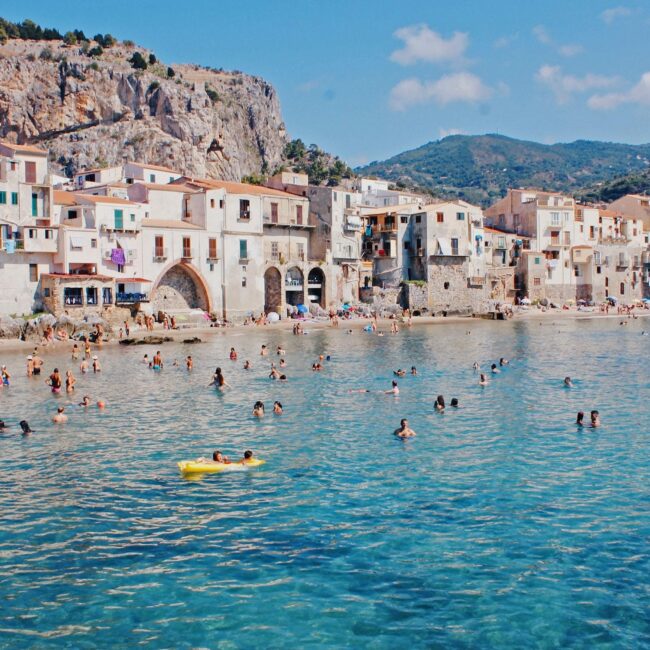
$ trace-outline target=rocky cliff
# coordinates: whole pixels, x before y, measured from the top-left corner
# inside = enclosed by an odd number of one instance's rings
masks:
[[[243,176],[272,170],[281,163],[287,139],[277,95],[273,87],[262,79],[237,72],[227,72],[188,65],[169,65],[155,61],[144,70],[135,70],[129,61],[137,51],[148,61],[149,53],[141,48],[119,44],[89,57],[88,48],[66,45],[61,41],[38,41],[10,40],[0,47],[0,137],[14,142],[36,144],[50,149],[52,159],[69,173],[81,168],[100,167],[132,160],[168,166],[190,175],[239,180]]]

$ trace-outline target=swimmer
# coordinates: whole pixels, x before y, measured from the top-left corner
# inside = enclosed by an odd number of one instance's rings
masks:
[[[153,356],[152,363],[153,370],[161,370],[163,367],[163,361],[160,352],[161,351],[157,351],[155,355]]]
[[[388,394],[399,395],[399,389],[396,381],[394,379],[392,382],[392,386],[390,390],[385,391],[385,394]]]
[[[276,369],[275,364],[271,364],[271,370],[269,376],[270,379],[279,379],[281,373]]]
[[[89,365],[87,359],[83,358],[80,364],[80,370],[83,374],[87,373],[89,369]]]
[[[226,464],[230,464],[230,462],[227,457],[223,456],[221,452],[217,450],[213,452],[212,461],[216,463]]]
[[[592,410],[590,414],[591,422],[591,427],[594,428],[600,427],[601,425],[599,413],[597,410]]]
[[[279,379],[279,381],[287,381],[287,376],[284,374],[280,374]]]
[[[51,388],[52,393],[60,393],[62,384],[62,380],[58,368],[54,368],[53,372],[45,383],[49,385]]]
[[[217,389],[222,390],[226,387],[231,387],[226,381],[223,375],[220,367],[216,367],[215,373],[211,382],[208,386],[216,385]]]
[[[473,365],[473,368],[475,372],[479,370],[480,368],[480,366],[478,362],[476,360]]]
[[[59,424],[63,424],[67,422],[68,418],[66,414],[64,412],[64,408],[65,407],[62,406],[58,407],[57,412],[52,418],[53,422]]]
[[[74,343],[72,350],[71,357],[73,361],[77,361],[79,357],[79,349],[77,343]]]
[[[565,387],[573,387],[573,384],[571,378],[568,376],[567,375],[564,379],[564,383],[563,381]]]
[[[69,393],[73,392],[75,386],[76,380],[73,375],[72,371],[68,370],[67,372],[66,370],[66,377],[65,381],[66,387],[66,392]]]
[[[95,354],[92,359],[93,359],[93,365],[92,363],[93,371],[94,373],[101,372],[101,368],[100,363],[97,356]]]
[[[238,358],[237,352],[236,352],[234,347],[231,347],[229,357],[231,361],[236,361]]]
[[[243,367],[246,370],[251,369],[252,367],[250,361],[246,360]]]
[[[253,456],[253,452],[249,450],[244,451],[244,456],[243,458],[240,462],[240,464],[248,464],[256,460]]]
[[[278,355],[282,355],[286,354],[285,350],[279,345],[277,347],[276,354]]]
[[[193,360],[191,355],[188,355],[186,358],[186,368],[188,371],[192,371],[193,367]]]
[[[281,358],[279,364],[282,368],[286,367],[286,362],[284,358]]]
[[[148,364],[149,364],[149,359],[148,354],[145,353],[143,359],[143,363]]]
[[[33,375],[37,376],[41,374],[41,370],[44,363],[42,359],[37,355],[37,350],[36,347],[32,355],[33,367]]]
[[[273,413],[276,414],[281,414],[283,413],[283,409],[282,405],[279,401],[275,401],[273,407]]]
[[[416,376],[417,374],[417,370],[415,366],[413,366],[412,365],[411,370],[410,374],[413,376]]]
[[[500,372],[501,371],[497,368],[496,364],[493,363],[491,366],[491,372],[494,374],[496,374]]]
[[[458,398],[452,398],[450,403],[451,407],[458,408],[459,406],[459,402]]]
[[[263,356],[267,356],[268,354],[268,350],[266,345],[262,345],[261,348],[260,355]]]
[[[21,420],[19,424],[21,428],[22,432],[23,437],[24,436],[28,435],[33,432],[33,431],[26,420]]]
[[[11,376],[7,369],[6,365],[2,365],[0,369],[0,374],[3,386],[9,386],[10,384],[10,380]]]
[[[504,366],[509,364],[509,361],[504,358],[500,358],[499,364],[500,366]]]
[[[400,377],[404,377],[406,373],[406,371],[400,368],[392,373],[396,376]]]
[[[444,398],[442,395],[438,395],[435,402],[435,407],[436,411],[441,412],[443,412],[445,408],[445,403]]]
[[[312,365],[312,371],[321,371],[322,369],[322,365],[319,363],[315,363],[313,364]]]
[[[583,419],[584,421],[584,412],[581,411],[577,413],[576,420],[576,425],[580,427],[584,427]]]
[[[83,407],[87,407],[90,406],[90,400],[89,396],[85,395],[82,400],[83,401],[79,403],[79,406]]]
[[[489,383],[485,374],[481,373],[480,376],[479,386],[487,386],[488,384]]]
[[[254,405],[252,413],[253,416],[260,418],[264,416],[265,412],[265,410],[263,402],[259,401],[257,401]]]
[[[400,427],[394,431],[394,435],[400,438],[404,439],[416,436],[416,434],[408,425],[408,420],[403,418],[400,422]]]
[[[26,370],[27,372],[27,376],[29,377],[33,376],[34,370],[33,358],[32,355],[28,355],[30,356],[27,356],[27,366]]]

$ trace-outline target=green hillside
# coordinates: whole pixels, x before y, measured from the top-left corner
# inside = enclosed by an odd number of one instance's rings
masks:
[[[596,188],[598,183],[609,181],[617,177],[640,173],[650,166],[650,144],[634,145],[582,140],[573,142],[548,145],[514,139],[499,135],[488,134],[477,136],[450,136],[397,155],[385,161],[372,163],[356,169],[356,173],[367,176],[374,175],[410,186],[421,186],[429,189],[438,195],[451,198],[456,197],[484,205],[504,195],[507,188],[530,187],[575,193],[585,188]]]

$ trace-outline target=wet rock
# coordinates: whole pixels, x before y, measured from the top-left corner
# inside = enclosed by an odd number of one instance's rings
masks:
[[[21,338],[24,324],[24,322],[8,317],[2,317],[0,320],[0,338],[5,339],[17,339]]]
[[[45,331],[51,326],[53,329],[56,324],[56,318],[50,314],[44,314],[44,315],[27,321],[23,331],[23,339],[26,341],[34,341],[40,343],[44,336]]]
[[[76,323],[73,319],[66,315],[63,315],[58,318],[54,327],[56,332],[62,330],[66,332],[70,337],[74,334],[76,327]]]
[[[184,339],[182,342],[185,344],[194,344],[201,343],[202,341],[200,338],[196,337],[191,337],[193,338]]]
[[[166,342],[173,342],[174,339],[170,337],[156,336],[147,336],[141,339],[128,338],[120,340],[119,343],[122,345],[158,345],[162,344]]]

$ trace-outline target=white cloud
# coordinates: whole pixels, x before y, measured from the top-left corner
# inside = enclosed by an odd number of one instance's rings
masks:
[[[590,108],[597,110],[607,110],[615,108],[622,104],[636,104],[650,107],[650,72],[645,72],[638,81],[629,91],[618,93],[597,94],[590,97],[587,103]]]
[[[454,128],[444,129],[446,128],[439,128],[439,138],[442,139],[449,136],[456,135],[464,135],[467,133],[462,130]]]
[[[415,78],[407,79],[400,82],[391,90],[389,101],[390,106],[393,110],[402,111],[414,105],[432,101],[442,106],[452,103],[462,102],[467,103],[475,103],[488,99],[494,91],[482,82],[478,76],[467,72],[460,72],[442,76],[439,80],[432,81],[421,81]]]
[[[582,52],[584,48],[580,45],[571,43],[561,44],[556,43],[546,28],[542,25],[538,25],[533,28],[532,33],[539,42],[555,50],[556,52],[565,57],[571,57]]]
[[[604,10],[600,15],[600,18],[608,25],[614,22],[616,19],[629,16],[633,13],[631,9],[627,7],[623,6],[619,6]]]
[[[400,28],[393,35],[404,42],[404,46],[400,49],[396,50],[390,55],[391,60],[402,65],[410,65],[419,62],[437,63],[442,62],[457,62],[461,61],[469,43],[468,33],[454,32],[450,38],[446,39],[436,32],[432,30],[425,24],[420,24]]]
[[[589,73],[581,77],[563,73],[560,66],[542,65],[534,77],[537,81],[547,86],[554,94],[558,104],[565,104],[571,99],[574,94],[581,93],[596,89],[610,87],[619,81],[617,77],[611,77]]]
[[[516,34],[506,35],[499,38],[494,41],[493,46],[498,49],[506,48],[510,46],[514,41],[518,39],[519,35],[518,33],[514,33]]]

